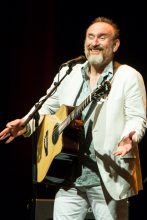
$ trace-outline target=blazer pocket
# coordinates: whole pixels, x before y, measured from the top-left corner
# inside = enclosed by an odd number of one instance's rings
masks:
[[[136,156],[133,154],[129,153],[129,154],[119,158],[118,163],[121,168],[125,170],[131,174],[133,174],[134,169],[135,165],[135,160]]]

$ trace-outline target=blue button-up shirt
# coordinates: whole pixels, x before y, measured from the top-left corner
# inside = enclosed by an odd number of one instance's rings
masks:
[[[80,169],[76,172],[81,174],[80,175],[76,180],[75,183],[76,186],[88,186],[99,185],[100,181],[98,169],[96,161],[95,151],[94,149],[92,137],[92,130],[93,122],[95,111],[95,109],[97,105],[97,101],[93,101],[83,110],[82,115],[82,119],[84,123],[84,128],[83,133],[81,136],[81,141],[79,153],[79,160],[78,169]],[[92,91],[91,91],[89,82],[88,71],[88,63],[86,66],[81,69],[83,78],[83,83],[79,95],[76,100],[76,105],[78,105],[89,96]],[[97,86],[101,84],[104,80],[111,80],[113,75],[113,65],[111,61],[106,67],[102,73],[97,83]],[[98,106],[101,107],[101,105]]]

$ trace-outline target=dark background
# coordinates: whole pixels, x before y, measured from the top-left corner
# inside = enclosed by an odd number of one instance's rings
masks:
[[[145,85],[147,85],[147,78],[146,69],[147,63],[146,59],[147,43],[147,28],[146,24],[147,16],[145,12],[145,3],[140,1],[136,3],[120,2],[116,3],[112,1],[105,2],[93,1],[86,2],[84,1],[55,1],[51,0],[37,1],[30,0],[14,1],[7,0],[0,4],[0,95],[0,130],[3,129],[8,121],[24,116],[30,109],[46,91],[59,68],[62,63],[83,54],[83,46],[85,35],[85,31],[90,22],[97,16],[106,16],[113,19],[119,25],[121,32],[121,45],[116,57],[120,63],[126,63],[138,69],[144,77]],[[0,189],[1,209],[0,215],[4,215],[3,219],[9,219],[11,218],[23,220],[29,219],[28,205],[32,197],[32,157],[33,141],[31,136],[28,140],[21,137],[16,139],[10,144],[6,145],[2,142],[0,143],[1,151],[0,163],[1,179]],[[147,178],[146,163],[147,158],[146,141],[146,135],[140,144],[140,153],[144,186],[144,190],[139,193],[139,195],[130,199],[130,219],[133,220],[140,218],[141,220],[146,219],[147,189],[146,182]],[[46,190],[46,186],[42,182],[41,191],[39,186],[37,193],[38,197],[42,197],[53,198],[55,189],[51,188]]]

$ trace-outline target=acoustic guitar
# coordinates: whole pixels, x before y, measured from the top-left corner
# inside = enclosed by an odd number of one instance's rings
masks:
[[[66,141],[70,147],[71,152],[77,152],[79,147],[78,142],[78,140],[74,134],[74,130],[71,130],[69,136],[73,137],[72,141],[68,138],[64,136],[67,127],[79,116],[89,103],[95,100],[104,102],[106,98],[109,93],[111,86],[109,81],[106,81],[101,85],[94,90],[79,106],[74,107],[74,109],[69,113],[68,109],[69,110],[68,106],[62,105],[56,113],[57,114],[51,115],[45,115],[42,123],[40,127],[39,135],[37,143],[37,182],[41,182],[45,177],[53,160],[63,149],[65,145],[64,143],[66,139]]]

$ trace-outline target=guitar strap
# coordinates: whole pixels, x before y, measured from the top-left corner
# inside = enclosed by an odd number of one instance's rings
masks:
[[[92,102],[86,115],[84,119],[85,123],[86,122],[91,114],[91,113],[97,105],[97,101],[96,100],[92,101]],[[109,80],[112,84],[112,82],[114,78],[114,76],[118,68],[121,64],[115,61],[113,63],[113,75],[111,79]],[[108,75],[105,75],[107,76],[102,79],[100,84],[103,84],[106,80],[107,82]],[[103,104],[102,102],[100,106],[99,104],[99,113]],[[82,88],[83,87],[81,87],[80,92]]]
[[[80,88],[78,93],[73,104],[73,106],[75,106],[77,102],[77,100],[82,90],[84,82],[84,79],[83,81]]]

